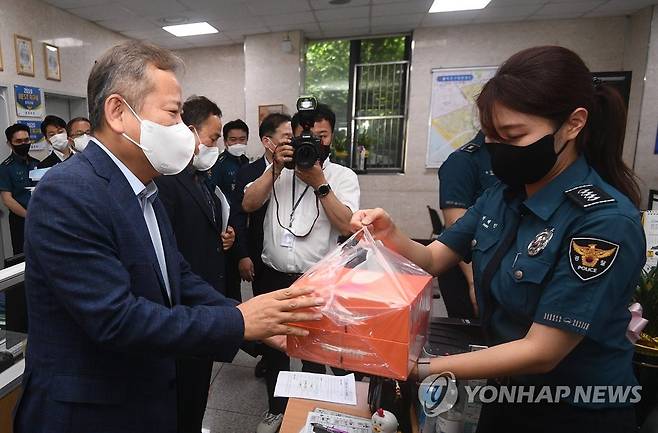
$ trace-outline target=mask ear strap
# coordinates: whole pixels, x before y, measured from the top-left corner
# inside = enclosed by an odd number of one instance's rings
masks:
[[[143,122],[142,121],[141,117],[137,114],[128,102],[122,97],[122,102],[124,102],[129,109],[136,118],[141,122]]]

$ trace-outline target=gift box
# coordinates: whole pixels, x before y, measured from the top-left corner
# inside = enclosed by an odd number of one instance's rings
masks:
[[[316,309],[324,315],[320,321],[294,324],[309,331],[309,335],[305,337],[288,336],[287,349],[290,356],[353,371],[391,378],[405,380],[419,357],[426,340],[432,301],[431,275],[401,256],[386,248],[364,229],[335,249],[295,282],[294,287],[312,287],[316,294],[326,300],[325,305]]]

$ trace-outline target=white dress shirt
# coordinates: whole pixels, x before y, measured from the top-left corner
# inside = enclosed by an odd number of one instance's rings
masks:
[[[307,185],[296,177],[293,170],[284,169],[275,182],[276,200],[274,194],[270,193],[269,202],[264,221],[264,245],[262,257],[264,263],[274,269],[286,273],[303,273],[320,260],[336,245],[340,233],[331,223],[318,198],[316,207],[316,196],[313,188],[309,186],[304,195]],[[327,182],[338,199],[353,212],[359,209],[360,190],[357,176],[351,169],[331,162],[327,158],[323,165],[324,174]],[[293,182],[295,182],[295,204],[303,193],[303,195],[293,214]],[[280,226],[279,222],[297,235],[304,235],[313,227],[310,233],[305,237],[296,237]],[[317,214],[317,221],[313,225]]]
[[[171,302],[171,295],[164,250],[157,220],[152,204],[157,196],[157,185],[152,181],[146,186],[134,175],[126,165],[122,162],[98,140],[95,138],[91,138],[112,160],[118,167],[126,178],[138,199],[151,239],[153,245],[169,299]]]

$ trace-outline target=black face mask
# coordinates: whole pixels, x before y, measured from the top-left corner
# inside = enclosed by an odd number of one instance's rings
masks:
[[[492,168],[495,175],[504,183],[514,188],[537,182],[547,175],[554,166],[560,153],[566,148],[566,142],[556,154],[554,146],[554,134],[550,134],[527,146],[516,146],[504,143],[485,143],[491,155]]]
[[[22,157],[26,157],[27,156],[30,149],[31,145],[30,143],[24,143],[26,144],[12,145],[13,149],[14,152],[18,155]]]

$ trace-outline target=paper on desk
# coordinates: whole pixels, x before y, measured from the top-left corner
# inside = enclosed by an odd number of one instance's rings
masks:
[[[306,424],[304,428],[300,433],[314,433],[313,425],[318,424],[331,427],[346,433],[372,433],[372,424],[370,419],[361,418],[335,412],[326,412],[315,409],[317,410],[308,413]]]
[[[311,373],[283,371],[279,373],[274,393],[274,397],[288,397],[324,401],[342,404],[357,405],[356,394],[356,387],[354,374],[350,374],[346,376],[335,376]]]
[[[226,197],[223,193],[220,188],[216,186],[215,189],[215,194],[219,199],[221,203],[222,213],[222,233],[226,232],[227,227],[230,213],[230,205]]]

